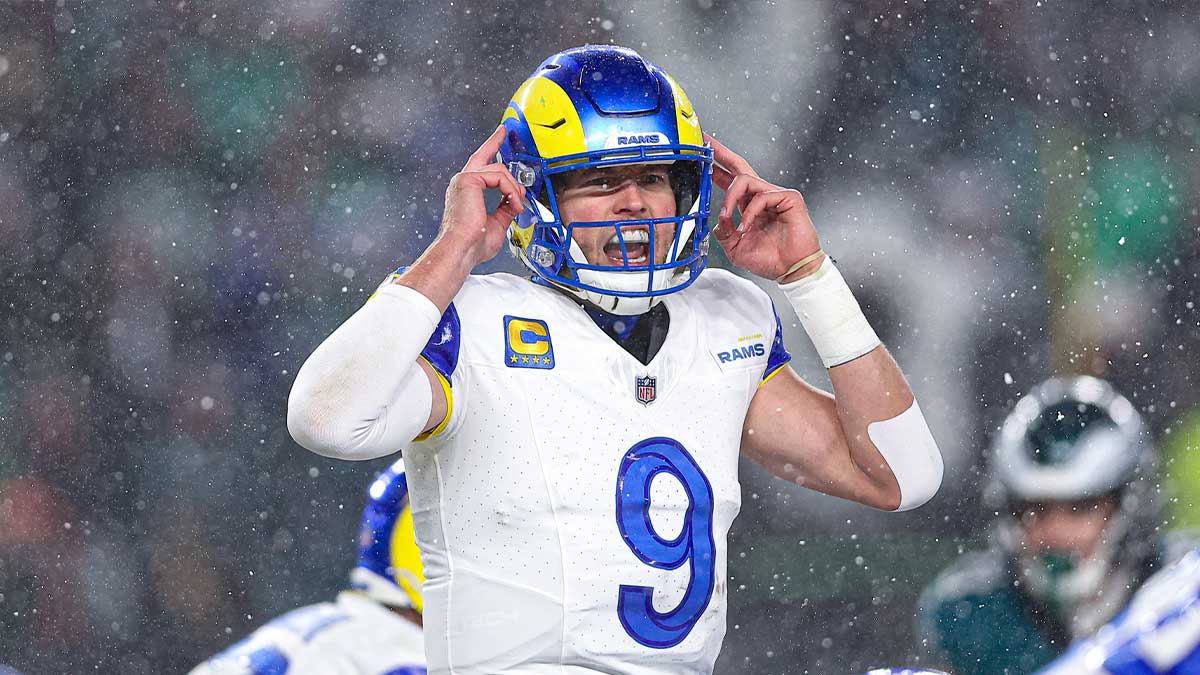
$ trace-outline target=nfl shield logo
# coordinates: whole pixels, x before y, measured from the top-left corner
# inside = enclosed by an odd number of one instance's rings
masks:
[[[656,378],[652,376],[635,377],[636,382],[635,393],[637,401],[645,405],[647,405],[655,400],[657,391]]]

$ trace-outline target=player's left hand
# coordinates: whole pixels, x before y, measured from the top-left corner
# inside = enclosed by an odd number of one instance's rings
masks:
[[[775,279],[787,272],[793,264],[820,251],[820,244],[803,197],[799,191],[778,186],[761,178],[745,159],[705,133],[714,151],[713,178],[725,192],[714,233],[731,261],[736,265],[762,277]],[[824,258],[820,257],[789,275],[786,281],[796,280],[816,270]],[[732,213],[736,207],[741,213],[741,223],[735,226]]]

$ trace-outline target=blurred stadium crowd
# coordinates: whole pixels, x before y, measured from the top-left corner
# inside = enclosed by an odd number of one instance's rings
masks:
[[[729,632],[718,673],[842,673],[914,655],[911,614],[917,594],[938,568],[983,539],[988,516],[979,502],[989,436],[1014,398],[1051,373],[1089,373],[1108,379],[1146,415],[1166,459],[1172,528],[1199,524],[1200,436],[1200,157],[1200,11],[1193,2],[735,2],[723,0],[441,3],[331,0],[271,0],[256,2],[0,2],[0,661],[28,672],[179,673],[281,610],[323,598],[345,583],[363,491],[386,461],[343,465],[309,454],[291,442],[284,425],[286,393],[301,361],[396,265],[412,260],[436,232],[445,181],[495,125],[512,91],[546,54],[587,41],[625,43],[671,71],[688,90],[707,128],[774,178],[804,191],[825,245],[846,271],[875,327],[909,374],[948,462],[942,493],[913,514],[880,514],[812,496],[744,464],[744,507],[731,539]],[[798,323],[784,316],[797,370],[821,386],[827,383]],[[487,269],[518,270],[500,258]]]

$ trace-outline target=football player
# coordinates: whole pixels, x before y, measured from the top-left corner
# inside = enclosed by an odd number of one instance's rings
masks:
[[[1068,651],[1042,670],[1037,671],[1037,675],[1193,675],[1200,672],[1200,550],[1193,550],[1175,564],[1157,573],[1134,594],[1126,609],[1092,635],[1075,642]],[[866,675],[937,675],[940,671],[885,669],[870,672]]]
[[[871,328],[833,261],[823,253],[801,194],[763,180],[742,157],[702,133],[697,112],[675,79],[628,48],[588,45],[551,56],[518,88],[496,130],[449,182],[440,234],[416,261],[387,280],[368,302],[320,345],[297,373],[288,404],[288,428],[299,444],[331,458],[366,459],[403,450],[412,488],[414,517],[426,571],[426,649],[432,673],[711,673],[725,632],[727,532],[740,507],[738,456],[742,452],[789,481],[881,509],[905,511],[933,496],[943,476],[940,454],[904,376]],[[756,284],[723,270],[704,270],[712,233],[735,265],[780,284],[827,367],[836,397],[807,384],[791,369],[772,301]],[[531,276],[469,274],[507,244]],[[714,232],[708,228],[712,182],[725,189]],[[502,201],[490,212],[484,203],[486,190],[498,190]]]
[[[421,624],[423,572],[415,540],[403,463],[398,461],[371,484],[360,530],[358,564],[350,573],[351,588],[338,594],[336,600],[303,607],[273,619],[236,644],[192,670],[192,675],[417,675],[426,673]]]
[[[1084,376],[1049,379],[1017,402],[994,442],[991,457],[992,480],[984,499],[999,513],[989,550],[963,556],[926,590],[921,603],[919,628],[929,647],[957,674],[1031,673],[1061,654],[1072,641],[1092,633],[1126,604],[1131,593],[1158,568],[1182,556],[1191,546],[1181,535],[1167,539],[1160,535],[1161,520],[1156,451],[1139,415],[1130,402],[1102,380]]]
[[[1200,550],[1194,550],[1174,565],[1156,574],[1134,595],[1127,609],[1091,637],[1074,644],[1070,650],[1038,675],[1193,675],[1200,672]]]

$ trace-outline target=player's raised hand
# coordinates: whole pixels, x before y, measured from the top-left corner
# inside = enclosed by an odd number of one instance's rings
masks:
[[[718,222],[714,234],[734,264],[762,277],[775,279],[788,272],[792,265],[818,252],[821,245],[800,191],[779,187],[761,178],[746,160],[709,135],[705,134],[714,151],[713,179],[725,192],[719,211]],[[823,258],[819,257],[787,277],[787,281],[802,277],[809,271],[814,271]],[[736,226],[733,218],[735,208],[741,212],[741,222]]]
[[[512,175],[503,163],[498,163],[496,157],[504,141],[505,127],[501,124],[469,158],[460,172],[451,178],[445,196],[445,205],[439,238],[452,241],[471,266],[489,260],[497,254],[506,240],[506,230],[511,221],[521,213],[526,190]],[[487,210],[484,195],[488,189],[498,190],[502,196],[500,204],[491,214]]]

